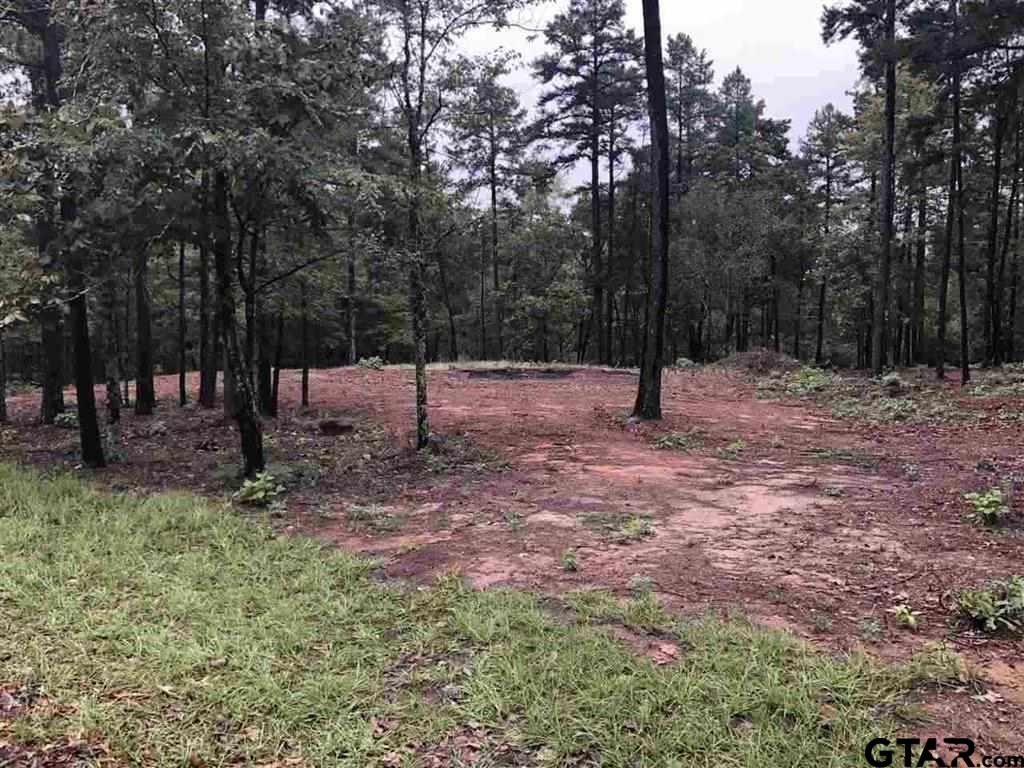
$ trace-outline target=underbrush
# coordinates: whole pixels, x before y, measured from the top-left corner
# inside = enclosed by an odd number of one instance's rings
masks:
[[[858,759],[867,740],[898,731],[894,716],[919,678],[904,668],[887,668],[858,655],[841,659],[819,654],[780,633],[713,619],[680,622],[666,615],[647,589],[621,611],[634,624],[664,627],[678,637],[684,652],[676,663],[662,668],[638,656],[590,621],[559,623],[530,595],[508,591],[473,592],[452,576],[425,590],[403,591],[374,579],[371,563],[299,538],[276,538],[267,527],[187,496],[117,497],[96,493],[69,476],[49,479],[0,465],[0,689],[37,691],[47,706],[27,706],[6,726],[5,738],[23,744],[49,743],[70,734],[107,745],[125,762],[155,766],[208,765],[375,766],[462,765],[466,738],[473,741],[476,764],[496,764],[514,754],[522,765],[670,766],[849,765]],[[593,618],[613,608],[590,604]]]

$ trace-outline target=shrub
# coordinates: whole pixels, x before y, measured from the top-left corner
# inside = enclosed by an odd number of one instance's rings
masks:
[[[369,358],[361,358],[357,364],[359,368],[370,370],[380,370],[385,367],[385,363],[383,359],[378,356],[374,356]]]
[[[284,486],[278,484],[273,475],[268,472],[260,472],[254,478],[245,480],[242,487],[235,493],[233,498],[240,503],[250,506],[265,507],[269,506],[279,494],[284,491]]]
[[[979,628],[987,632],[995,632],[1001,630],[1019,632],[1024,624],[1024,576],[1013,576],[1007,579],[993,582],[986,587],[973,590],[965,590],[959,593],[956,598],[957,606],[961,614]]]
[[[697,370],[701,368],[701,365],[685,357],[680,357],[675,363],[674,368],[678,370]]]
[[[993,488],[986,491],[965,494],[964,498],[971,507],[971,511],[967,514],[967,518],[972,521],[987,526],[1000,526],[1010,514],[1010,509],[1006,502],[1003,492],[1000,488]]]
[[[68,411],[57,414],[53,422],[55,426],[64,429],[75,429],[79,426],[79,422],[77,412],[73,411]]]
[[[565,572],[577,572],[579,568],[578,559],[575,551],[571,549],[566,549],[562,556],[562,567]]]
[[[705,434],[702,430],[694,429],[684,433],[672,433],[660,436],[654,441],[654,447],[659,450],[670,450],[687,451],[701,446],[704,442]]]
[[[830,376],[820,369],[808,366],[804,366],[790,376],[786,386],[786,390],[788,394],[799,397],[804,397],[816,394],[824,390],[831,382]]]

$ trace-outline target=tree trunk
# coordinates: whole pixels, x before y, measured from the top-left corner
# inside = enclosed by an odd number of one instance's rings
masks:
[[[914,295],[912,313],[913,343],[913,361],[919,364],[926,363],[927,355],[925,345],[925,295],[927,239],[927,193],[922,189],[918,200],[917,223],[917,235],[915,243],[914,288]]]
[[[986,246],[986,267],[985,300],[983,327],[983,335],[985,347],[985,365],[993,365],[997,360],[997,346],[998,332],[997,328],[1001,321],[997,314],[996,283],[996,261],[998,249],[999,220],[1003,157],[1003,148],[1006,122],[1002,103],[997,103],[992,123],[993,129],[993,162],[990,197],[990,210]],[[1002,97],[997,102],[1003,102]]]
[[[178,329],[179,405],[183,407],[188,404],[187,381],[187,360],[186,345],[187,335],[185,269],[185,242],[180,242],[179,247],[178,272]]]
[[[118,301],[116,280],[109,279],[104,292],[104,362],[108,432],[108,443],[113,445],[119,442],[117,427],[120,421],[122,401],[119,383],[120,365],[120,330],[118,320]],[[110,259],[110,274],[113,274],[113,259]]]
[[[208,246],[204,243],[199,247],[200,303],[199,350],[200,368],[200,383],[198,403],[201,408],[214,408],[216,401],[217,375],[217,358],[215,354],[216,343],[212,343],[210,329],[211,322],[209,274],[210,270]]]
[[[937,330],[936,374],[939,379],[945,379],[946,342],[948,319],[948,297],[949,279],[952,263],[953,243],[956,220],[958,177],[958,168],[962,151],[961,142],[960,99],[960,68],[959,59],[953,54],[953,85],[952,89],[953,123],[952,146],[950,152],[949,179],[943,258],[940,275],[939,300]],[[959,45],[959,0],[950,0],[950,14],[954,23],[953,40],[954,47]]]
[[[355,252],[354,247],[350,249],[348,261],[348,291],[347,314],[348,327],[347,332],[349,345],[348,356],[348,363],[353,366],[357,364],[358,360],[357,327],[356,281]]]
[[[970,369],[969,318],[966,287],[967,275],[966,258],[964,198],[962,155],[958,158],[956,175],[957,195],[958,239],[958,268],[960,308],[960,322],[961,326],[960,347],[961,386],[966,386],[970,381],[971,376]],[[959,123],[959,94],[957,94],[957,116],[955,120]]]
[[[245,476],[250,477],[265,469],[262,431],[256,407],[252,384],[239,342],[235,318],[235,300],[231,269],[231,227],[228,209],[228,179],[225,171],[217,170],[215,174],[213,197],[214,238],[213,244],[220,326],[220,334],[224,347],[226,366],[225,375],[226,383],[229,377],[233,385],[232,414],[238,426],[239,431]]]
[[[276,418],[279,413],[279,406],[280,376],[283,359],[284,339],[284,316],[283,312],[279,310],[277,320],[276,346],[274,356],[274,365],[271,396],[271,415]]]
[[[497,169],[497,150],[492,136],[489,161],[490,211],[491,223],[491,254],[493,281],[493,293],[495,304],[495,325],[497,349],[497,359],[501,360],[504,356],[504,336],[503,331],[504,315],[500,290],[499,239],[498,204],[497,190],[498,186]]]
[[[101,434],[99,429],[94,389],[92,353],[89,333],[85,265],[81,256],[81,248],[73,243],[65,253],[68,277],[68,286],[71,293],[70,308],[71,333],[74,352],[74,374],[82,458],[83,463],[91,467],[100,468],[106,465]],[[70,197],[61,201],[61,219],[69,229],[77,217],[77,204]]]
[[[151,415],[155,408],[155,398],[153,364],[153,352],[150,297],[148,282],[148,247],[143,247],[139,253],[135,281],[136,317],[136,388],[135,413],[140,416]]]
[[[896,29],[896,0],[886,0],[885,35],[884,49],[886,86],[885,95],[885,122],[881,168],[880,219],[880,252],[875,287],[875,301],[872,334],[872,368],[875,375],[881,375],[884,369],[886,353],[885,346],[888,324],[889,296],[894,220],[894,198],[896,89],[896,53],[895,49]]]
[[[5,339],[4,340],[3,326],[0,326],[0,424],[4,424],[8,422],[8,414],[6,396],[7,381]]]
[[[1018,125],[1014,138],[1014,161],[1010,194],[1007,209],[1006,221],[997,274],[993,318],[993,345],[995,356],[993,362],[998,365],[1004,362],[1006,349],[1003,324],[1006,270],[1006,266],[1013,235],[1013,226],[1020,193],[1021,153],[1021,126]]]
[[[648,87],[647,92],[649,116],[651,125],[653,193],[652,198],[652,233],[651,286],[648,302],[648,314],[640,381],[634,416],[644,419],[661,419],[661,391],[667,299],[669,259],[669,171],[669,141],[659,4],[659,0],[643,0],[645,61]]]
[[[301,310],[301,406],[304,410],[309,408],[309,371],[310,367],[309,358],[309,323],[307,289],[304,279],[300,284],[301,300],[300,298]]]

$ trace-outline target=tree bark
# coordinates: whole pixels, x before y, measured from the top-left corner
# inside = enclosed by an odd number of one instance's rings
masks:
[[[885,346],[888,323],[889,298],[894,220],[895,123],[896,111],[896,4],[895,0],[886,0],[884,55],[885,61],[885,122],[881,168],[881,186],[879,206],[880,216],[880,252],[875,287],[875,301],[872,334],[872,368],[875,375],[881,375],[884,369],[886,353]]]
[[[0,326],[0,424],[8,423],[8,414],[6,397],[7,379],[7,369],[5,344],[5,340],[2,326]]]
[[[82,458],[83,463],[90,467],[101,468],[106,465],[101,434],[99,429],[94,388],[92,353],[89,333],[85,267],[78,244],[71,244],[65,255],[68,273],[68,286],[71,293],[70,308],[71,331],[74,353],[74,374]],[[77,205],[73,199],[65,198],[61,203],[61,218],[69,228],[77,217]]]
[[[148,247],[143,247],[139,252],[135,277],[136,321],[136,389],[135,413],[140,416],[151,415],[155,408],[152,331],[150,297],[148,281],[148,264],[149,258]]]
[[[651,286],[648,302],[647,324],[639,388],[633,416],[643,419],[660,419],[662,414],[661,401],[661,388],[664,350],[669,260],[669,220],[670,170],[669,141],[659,0],[643,0],[645,62],[648,87],[647,92],[649,116],[651,125],[653,193],[652,198],[652,233]]]
[[[211,339],[210,289],[209,281],[210,267],[208,246],[204,243],[199,247],[200,303],[199,350],[200,366],[200,383],[198,403],[201,408],[213,408],[216,403],[217,373],[218,366],[215,351],[216,344]]]
[[[307,291],[305,280],[301,280],[300,284],[301,300],[300,298],[301,323],[301,407],[306,410],[310,405],[309,393],[309,371],[310,367],[309,358],[309,321]]]
[[[180,241],[179,246],[178,273],[178,361],[179,373],[178,377],[179,391],[179,406],[184,407],[188,403],[187,380],[187,355],[186,348],[187,336],[185,267],[186,263],[185,256],[185,243]]]
[[[912,314],[913,340],[913,361],[919,364],[926,363],[927,353],[925,341],[925,306],[927,235],[927,194],[923,189],[918,198],[917,229],[915,247],[914,286],[914,296]]]
[[[953,71],[952,76],[953,135],[950,156],[947,210],[944,239],[944,249],[940,275],[938,318],[937,325],[936,375],[940,380],[945,378],[946,344],[947,336],[949,279],[952,263],[953,243],[956,224],[956,217],[958,181],[958,170],[961,155],[960,84],[961,77],[959,60],[954,50],[951,54]],[[955,50],[959,45],[959,0],[950,0],[950,14],[953,21],[953,35],[952,46]]]
[[[226,172],[218,169],[215,173],[213,196],[214,239],[213,244],[221,338],[224,346],[226,368],[225,373],[226,384],[229,377],[233,385],[232,415],[238,425],[245,476],[250,477],[265,469],[262,430],[257,412],[252,382],[240,347],[235,318],[236,309],[231,264],[231,227],[228,209],[228,180]]]
[[[992,123],[993,145],[993,162],[990,197],[990,210],[986,246],[986,283],[983,334],[985,346],[985,364],[990,365],[996,362],[998,332],[997,327],[1001,321],[997,314],[996,283],[996,261],[998,249],[1000,198],[1003,164],[1003,149],[1006,120],[1002,103],[997,103]]]

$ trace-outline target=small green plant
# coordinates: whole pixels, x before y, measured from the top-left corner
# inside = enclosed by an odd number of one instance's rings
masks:
[[[747,445],[745,441],[741,440],[737,440],[730,443],[726,446],[718,450],[718,454],[719,458],[727,460],[737,460],[746,449]]]
[[[385,366],[384,360],[378,356],[374,356],[369,358],[361,358],[357,364],[359,368],[370,370],[382,370]]]
[[[348,505],[345,510],[345,516],[350,525],[368,529],[373,532],[388,532],[397,529],[401,522],[384,507],[376,504],[370,505]]]
[[[884,633],[883,625],[877,618],[871,617],[862,617],[857,623],[858,636],[863,640],[867,642],[875,642],[881,639]]]
[[[574,573],[579,570],[578,558],[576,552],[572,549],[568,549],[563,552],[561,562],[563,571]]]
[[[833,628],[833,619],[827,615],[818,613],[813,616],[812,621],[815,630],[822,633],[827,632]]]
[[[65,411],[65,412],[57,414],[53,422],[54,426],[64,429],[75,429],[79,427],[79,422],[77,412],[73,411]]]
[[[898,604],[887,611],[892,614],[898,626],[915,631],[919,628],[919,612],[915,611],[909,606],[905,604]]]
[[[253,478],[244,480],[242,487],[232,496],[236,501],[247,506],[268,507],[284,490],[284,486],[278,484],[274,476],[269,472],[260,472]]]
[[[638,516],[632,516],[626,522],[619,531],[619,539],[626,543],[633,543],[638,542],[646,538],[654,536],[655,532],[654,528],[650,520],[644,517]]]
[[[702,446],[705,439],[705,433],[701,430],[695,428],[684,433],[673,433],[659,436],[654,443],[654,447],[659,450],[688,451]]]
[[[818,393],[826,389],[831,382],[830,376],[820,369],[808,366],[804,366],[796,372],[790,375],[785,387],[787,394],[797,397],[807,397]]]
[[[1006,579],[993,582],[983,588],[961,591],[956,597],[957,607],[962,616],[979,628],[987,632],[1005,631],[1020,632],[1024,626],[1024,576],[1013,576]]]
[[[523,526],[524,520],[522,513],[516,510],[507,510],[503,512],[503,520],[508,525],[511,530],[516,531],[520,530]]]
[[[904,391],[907,387],[906,383],[897,372],[890,372],[882,377],[880,382],[883,388],[885,388],[889,394],[896,394]]]
[[[635,598],[640,598],[653,592],[654,582],[650,576],[638,574],[631,577],[629,581],[629,588]]]
[[[700,364],[693,361],[685,357],[680,357],[675,363],[674,368],[678,370],[698,370],[701,368]]]
[[[986,491],[965,494],[964,498],[970,507],[966,517],[973,522],[986,526],[993,527],[1001,525],[1010,514],[1010,510],[1001,488],[993,488]]]

